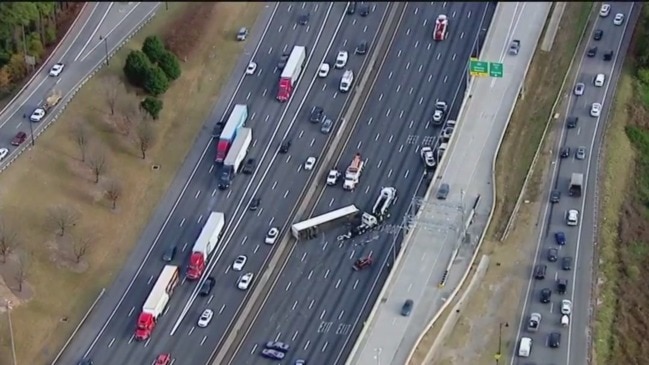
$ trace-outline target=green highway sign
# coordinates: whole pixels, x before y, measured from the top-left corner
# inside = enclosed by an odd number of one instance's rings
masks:
[[[472,58],[470,61],[470,75],[472,76],[485,77],[489,76],[489,62],[483,61],[481,61],[477,59]]]
[[[478,77],[489,77],[502,78],[504,73],[503,68],[503,64],[494,62],[484,61],[479,60],[471,57],[469,67],[469,72],[471,76]]]

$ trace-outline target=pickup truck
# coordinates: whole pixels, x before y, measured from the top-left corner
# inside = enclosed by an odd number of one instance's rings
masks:
[[[512,55],[516,55],[519,53],[520,47],[520,40],[512,40],[512,41],[509,48],[509,53]]]
[[[528,322],[527,329],[528,331],[533,332],[537,332],[539,329],[542,317],[540,313],[532,313]]]

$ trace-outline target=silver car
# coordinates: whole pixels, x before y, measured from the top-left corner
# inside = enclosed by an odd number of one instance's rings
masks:
[[[333,125],[333,121],[330,119],[326,119],[322,124],[321,129],[320,129],[323,134],[328,134],[331,132]]]
[[[577,96],[582,96],[584,93],[585,88],[585,84],[583,83],[577,83],[575,86],[574,90],[574,94]]]
[[[586,156],[586,147],[582,146],[581,146],[576,149],[575,158],[578,160],[584,160]]]

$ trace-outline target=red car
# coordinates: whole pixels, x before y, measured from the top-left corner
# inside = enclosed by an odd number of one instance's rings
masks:
[[[357,259],[354,264],[353,267],[354,270],[357,271],[361,270],[372,265],[372,258],[368,256],[369,257]]]
[[[169,365],[171,362],[171,355],[168,353],[159,354],[156,360],[155,365]]]
[[[19,131],[12,140],[11,143],[11,145],[15,146],[19,146],[20,145],[26,140],[27,136],[27,135],[25,132]]]
[[[446,15],[440,14],[436,20],[433,35],[433,39],[436,41],[441,41],[445,40],[448,34],[448,19]]]

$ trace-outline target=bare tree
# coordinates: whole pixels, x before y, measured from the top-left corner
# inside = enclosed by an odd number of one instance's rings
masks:
[[[138,125],[137,132],[137,140],[139,148],[141,153],[142,159],[146,159],[146,153],[150,148],[153,144],[155,139],[155,132],[153,127],[150,122],[145,120],[141,120]]]
[[[126,136],[129,135],[134,125],[143,119],[144,117],[143,113],[136,99],[134,98],[123,99],[123,104],[120,108],[122,115],[117,121],[117,126],[118,132]]]
[[[111,75],[106,77],[103,81],[103,85],[105,93],[106,101],[110,109],[111,116],[115,114],[115,109],[119,94],[119,93],[122,88],[122,84],[118,77]]]
[[[82,233],[74,236],[72,242],[72,247],[75,258],[76,263],[80,263],[81,260],[88,252],[95,240],[94,236],[92,234],[85,232],[87,233]]]
[[[105,173],[108,168],[108,165],[105,151],[101,149],[97,149],[89,156],[88,161],[88,165],[91,169],[95,177],[95,183],[98,183],[101,175]]]
[[[76,225],[79,219],[79,215],[77,211],[69,207],[65,206],[54,206],[49,209],[48,214],[49,218],[53,225],[55,225],[58,231],[59,236],[64,236],[67,230]]]
[[[30,263],[31,255],[27,252],[22,251],[18,256],[18,264],[16,268],[15,278],[18,284],[18,292],[22,292],[24,281],[26,280]]]
[[[118,181],[114,179],[110,179],[106,184],[105,190],[106,192],[106,197],[111,201],[112,205],[112,209],[116,209],[116,204],[118,200],[122,194],[122,184]]]
[[[82,162],[85,162],[87,149],[89,141],[88,131],[86,125],[82,122],[78,122],[73,125],[72,130],[72,136],[76,144],[80,151],[81,159]]]
[[[6,262],[6,257],[19,245],[18,236],[15,230],[3,219],[0,222],[0,255],[2,260],[2,264]]]

